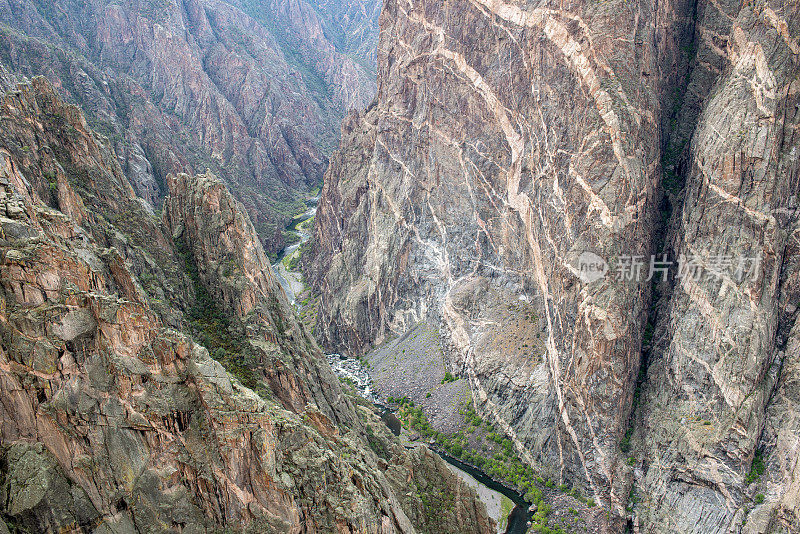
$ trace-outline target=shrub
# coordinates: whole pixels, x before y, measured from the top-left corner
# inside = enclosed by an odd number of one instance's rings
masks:
[[[445,375],[441,382],[443,384],[451,382],[453,382],[458,379],[455,378],[448,370],[446,373],[445,371]]]
[[[376,455],[387,460],[390,455],[385,443],[379,438],[375,434],[373,429],[370,425],[366,425],[367,440],[370,447]]]
[[[756,450],[754,456],[751,466],[750,470],[745,478],[748,484],[758,480],[765,471],[765,465],[763,459],[763,452],[760,450]]]
[[[624,436],[620,442],[620,448],[623,453],[627,453],[630,451],[631,443],[632,429],[629,428]]]

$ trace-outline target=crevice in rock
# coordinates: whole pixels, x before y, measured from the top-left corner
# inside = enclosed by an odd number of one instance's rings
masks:
[[[674,84],[663,89],[661,107],[662,112],[661,131],[661,159],[662,177],[657,196],[658,211],[653,218],[654,223],[651,238],[651,252],[659,262],[666,253],[668,261],[676,261],[673,244],[675,227],[680,220],[683,202],[683,192],[689,165],[688,156],[691,137],[699,118],[699,113],[687,106],[685,98],[696,65],[698,4],[698,0],[691,0],[686,7],[686,18],[688,22],[683,37],[679,42],[680,55],[676,65],[677,73]],[[658,273],[653,276],[650,289],[649,302],[642,338],[640,362],[634,389],[628,427],[620,443],[620,448],[625,455],[630,454],[636,412],[647,375],[651,354],[658,341],[658,326],[661,315],[666,313],[675,282],[674,272],[670,272],[665,280]]]

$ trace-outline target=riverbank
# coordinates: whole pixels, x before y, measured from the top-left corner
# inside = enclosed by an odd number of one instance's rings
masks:
[[[509,517],[514,509],[517,505],[510,498],[478,481],[478,480],[467,472],[459,468],[450,461],[446,460],[448,466],[452,471],[456,473],[469,485],[475,489],[479,498],[485,505],[489,516],[496,521],[498,528],[497,530],[498,534],[506,534],[514,531],[509,529]],[[525,532],[528,528],[524,528],[521,532]]]
[[[421,322],[402,336],[388,341],[367,354],[366,360],[376,393],[382,399],[405,397],[422,407],[433,426],[442,432],[449,433],[457,432],[463,425],[458,412],[461,406],[471,399],[470,389],[466,380],[454,376],[449,371],[442,347],[438,329],[426,322]]]

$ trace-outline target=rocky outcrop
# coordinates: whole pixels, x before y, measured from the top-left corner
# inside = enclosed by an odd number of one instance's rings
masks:
[[[183,239],[190,243],[195,261],[204,268],[199,277],[226,309],[234,310],[237,316],[244,317],[253,312],[257,305],[280,293],[264,251],[257,239],[253,239],[255,231],[241,204],[233,198],[223,184],[212,175],[201,175],[193,176],[182,174],[175,176],[170,175],[167,181],[170,193],[164,206],[164,219],[174,238]]]
[[[197,273],[198,300],[213,300],[214,306],[204,305],[199,311],[200,330],[224,339],[207,341],[217,349],[234,353],[233,359],[243,362],[271,387],[271,393],[288,409],[302,412],[308,403],[316,404],[330,420],[349,426],[360,426],[358,420],[336,408],[343,402],[341,391],[330,385],[338,382],[330,369],[322,363],[317,344],[297,319],[273,273],[250,220],[223,184],[211,175],[191,176],[183,174],[167,177],[171,193],[164,201],[164,221],[178,243],[188,248],[184,258]],[[224,323],[222,329],[209,329],[207,323],[216,321]]]
[[[341,148],[332,158],[316,219],[313,256],[304,267],[320,297],[319,330],[328,346],[359,354],[425,320],[440,326],[454,370],[469,378],[480,411],[511,436],[519,454],[548,477],[583,488],[610,512],[604,530],[621,531],[628,516],[646,532],[707,532],[791,528],[792,471],[797,459],[790,403],[791,366],[781,366],[796,313],[794,251],[795,214],[788,200],[798,193],[798,10],[781,2],[580,2],[567,5],[499,1],[441,2],[388,2],[382,10],[378,98],[364,114],[351,114],[343,126]],[[676,278],[679,257],[727,258],[730,271],[695,282],[691,277]],[[745,480],[756,450],[776,466],[762,504],[753,500],[760,487]],[[733,258],[761,256],[753,277],[734,278]],[[651,258],[662,259],[675,262],[667,280],[647,276]],[[632,439],[628,419],[635,404],[634,431]]]
[[[151,307],[156,310],[166,325],[181,329],[184,323],[182,316],[192,298],[187,278],[172,249],[172,238],[166,235],[128,182],[113,150],[99,141],[80,112],[75,107],[65,104],[43,78],[36,78],[31,85],[17,86],[3,97],[0,124],[0,144],[7,151],[3,157],[4,164],[26,178],[35,198],[67,215],[89,233],[96,242],[113,251],[115,264],[125,264],[135,277],[126,283],[128,294],[140,293],[139,300],[148,299]]]
[[[222,0],[93,2],[26,2],[0,2],[0,22],[5,23],[0,41],[0,61],[10,72],[29,77],[45,75],[70,102],[78,104],[115,148],[124,172],[138,193],[156,209],[167,192],[164,178],[171,173],[213,170],[244,204],[269,252],[278,252],[284,245],[281,231],[310,189],[320,184],[330,150],[335,146],[340,118],[348,108],[363,108],[375,94],[374,64],[359,46],[375,39],[378,1],[359,3],[361,10],[339,2],[317,9],[304,1],[251,2]],[[341,20],[343,31],[355,39],[329,41],[323,29],[336,27]]]
[[[421,451],[408,453],[369,410],[354,407],[316,347],[290,320],[297,322],[270,274],[252,225],[223,186],[209,177],[175,177],[191,190],[168,201],[166,220],[180,226],[196,270],[147,285],[137,270],[137,264],[152,262],[154,266],[185,265],[188,256],[167,237],[131,190],[113,152],[98,141],[76,108],[63,104],[43,79],[3,97],[0,124],[0,499],[0,525],[32,532],[214,532],[225,527],[240,531],[283,532],[414,533],[434,525],[436,532],[493,532],[495,527],[470,489]],[[171,319],[187,330],[202,289],[210,293],[217,260],[231,254],[240,274],[220,281],[222,297],[234,291],[253,305],[253,310],[220,299],[222,311],[243,326],[244,357],[260,352],[284,363],[279,382],[257,376],[259,395],[231,376],[207,349],[164,321]],[[429,519],[424,506],[429,495],[457,495],[450,510]],[[165,288],[181,288],[172,305],[156,306]],[[164,247],[159,256],[148,256],[136,243],[143,237],[150,239],[148,250]],[[418,497],[398,495],[412,483],[421,489]],[[251,364],[268,376],[269,361]],[[262,321],[254,310],[266,310]],[[260,320],[259,330],[247,327]]]

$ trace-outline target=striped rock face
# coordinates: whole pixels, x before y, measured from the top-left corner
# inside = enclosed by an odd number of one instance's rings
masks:
[[[796,7],[764,2],[543,2],[388,0],[382,13],[377,100],[362,114],[352,114],[345,123],[340,149],[332,158],[316,219],[313,256],[304,269],[321,297],[319,330],[329,347],[358,354],[427,320],[441,329],[453,367],[468,378],[478,408],[510,436],[520,457],[554,480],[577,485],[610,512],[603,528],[618,532],[628,520],[652,532],[719,532],[758,520],[746,476],[756,450],[780,464],[760,510],[770,505],[769,521],[791,521],[797,512],[785,502],[793,484],[781,478],[797,460],[797,432],[779,424],[767,439],[770,417],[787,418],[790,408],[770,407],[769,399],[789,377],[778,372],[795,317],[795,225],[789,199],[798,192],[798,15]],[[689,256],[704,269],[700,277],[686,275]],[[792,404],[788,393],[773,403]],[[742,258],[747,277],[736,272]]]

